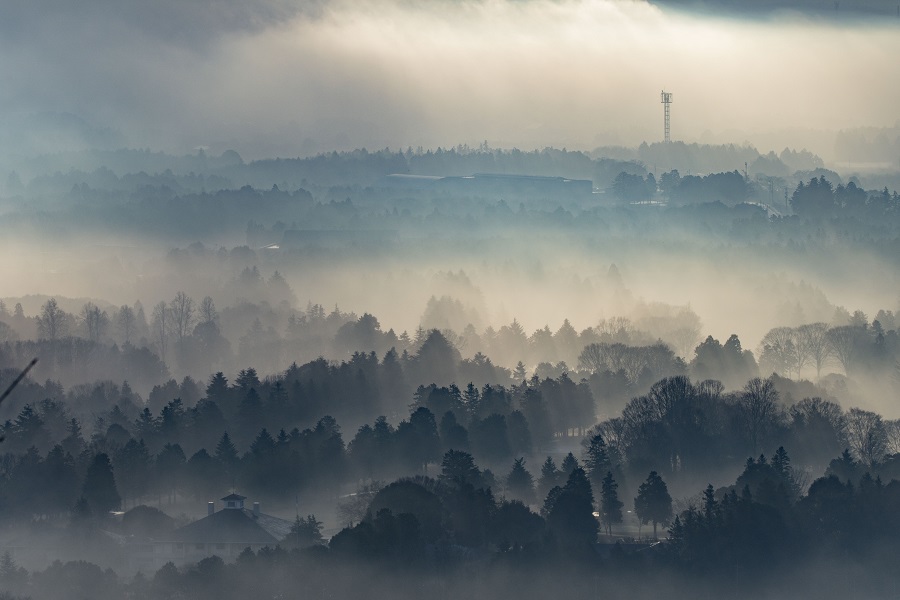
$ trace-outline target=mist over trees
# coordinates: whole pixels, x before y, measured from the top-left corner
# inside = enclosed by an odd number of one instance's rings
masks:
[[[175,156],[123,150],[21,160],[2,195],[1,230],[20,243],[57,231],[38,262],[23,256],[22,286],[0,298],[0,385],[4,390],[34,356],[40,360],[3,403],[0,451],[0,591],[14,597],[64,597],[63,589],[96,598],[233,597],[294,591],[339,597],[377,590],[445,597],[493,593],[547,596],[564,577],[573,596],[595,596],[600,589],[647,596],[667,584],[675,596],[729,585],[749,597],[797,587],[806,571],[835,564],[821,584],[850,581],[877,597],[897,584],[878,557],[896,554],[900,437],[895,399],[900,383],[895,260],[900,211],[896,192],[865,188],[864,178],[842,179],[808,151],[761,154],[751,147],[647,144],[635,149],[501,151],[484,146],[333,153],[305,159],[243,161],[238,154]],[[175,541],[183,529],[226,510],[207,504],[229,493],[248,496],[248,517],[282,527],[264,544]],[[845,277],[863,279],[859,262],[882,273],[871,298],[845,293]],[[98,248],[83,241],[97,235],[115,242]],[[77,285],[56,274],[59,265],[71,270]],[[587,188],[564,187],[577,178],[591,181]]]
[[[647,396],[635,398],[618,417],[587,432],[578,457],[569,452],[558,470],[551,455],[546,455],[537,480],[529,471],[564,433],[528,440],[509,426],[518,410],[478,418],[479,412],[541,400],[543,383],[536,379],[511,388],[509,400],[484,400],[504,391],[487,386],[477,395],[450,390],[443,402],[449,408],[438,423],[428,406],[414,406],[395,426],[382,416],[347,438],[333,416],[302,416],[303,405],[279,390],[315,389],[330,408],[340,406],[339,382],[349,374],[310,364],[261,381],[253,369],[245,369],[234,383],[213,375],[194,406],[186,409],[179,397],[167,403],[156,417],[146,408],[133,420],[125,418],[121,402],[98,418],[89,439],[61,401],[45,400],[35,409],[29,405],[6,428],[3,506],[7,522],[35,518],[82,537],[82,556],[126,573],[130,541],[123,548],[100,532],[128,535],[145,544],[176,525],[146,501],[166,509],[191,498],[196,504],[234,485],[270,506],[337,502],[346,518],[326,539],[316,515],[297,516],[291,530],[277,546],[255,552],[248,549],[232,564],[211,558],[185,566],[166,565],[150,578],[138,576],[129,584],[103,579],[107,595],[134,588],[156,596],[164,579],[172,589],[189,589],[192,573],[216,563],[216,577],[236,577],[248,563],[267,570],[318,564],[315,584],[333,590],[332,574],[352,565],[368,565],[401,577],[457,577],[462,570],[488,568],[469,553],[488,553],[513,570],[533,571],[564,563],[609,574],[638,568],[654,579],[672,566],[730,580],[736,562],[747,590],[757,590],[795,572],[782,561],[788,550],[800,564],[830,556],[866,560],[870,543],[887,552],[896,544],[897,456],[888,449],[892,427],[877,414],[809,397],[789,408],[782,403],[777,379],[752,379],[739,391],[726,395],[715,380],[694,384],[683,375],[657,381]],[[73,559],[26,571],[7,553],[2,584],[12,593],[38,592],[57,583],[54,568],[85,574],[96,566]],[[437,408],[439,387],[422,388],[413,397]],[[500,427],[470,447],[464,432]],[[621,531],[652,524],[651,540]],[[346,489],[356,489],[365,504],[355,513]],[[889,576],[869,578],[872,591],[891,585]],[[672,487],[687,495],[687,504],[673,504]],[[693,496],[708,477],[723,482]],[[155,519],[158,528],[140,530],[139,519]],[[270,422],[299,426],[269,433]],[[653,545],[660,526],[668,530],[663,544]],[[552,419],[559,407],[552,403],[543,409]],[[786,448],[794,443],[804,450],[792,455]]]
[[[882,0],[498,0],[467,2],[358,1],[83,2],[5,2],[0,20],[0,463],[0,600],[364,599],[504,600],[897,599],[900,582],[900,124],[896,122],[900,5]]]

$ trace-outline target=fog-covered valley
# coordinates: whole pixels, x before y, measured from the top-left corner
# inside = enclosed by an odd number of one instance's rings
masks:
[[[615,0],[402,2],[256,0],[252,2],[122,4],[7,3],[0,35],[0,339],[0,600],[72,598],[509,597],[894,598],[900,582],[892,565],[900,533],[900,144],[895,106],[898,8],[880,2]]]

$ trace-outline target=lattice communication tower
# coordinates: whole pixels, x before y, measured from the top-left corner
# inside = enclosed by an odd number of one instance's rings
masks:
[[[664,105],[664,141],[667,143],[671,141],[670,134],[670,105],[672,102],[672,94],[664,91],[661,92],[661,101]]]

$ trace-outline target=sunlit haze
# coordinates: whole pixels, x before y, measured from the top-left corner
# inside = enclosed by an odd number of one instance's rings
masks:
[[[641,1],[605,0],[442,2],[357,2],[337,0],[298,11],[296,7],[261,1],[231,19],[189,13],[182,29],[161,25],[168,6],[158,2],[139,11],[103,12],[97,2],[64,8],[56,19],[28,7],[19,9],[21,31],[6,37],[0,68],[5,84],[0,103],[6,117],[45,111],[76,114],[96,128],[111,127],[130,146],[179,152],[205,147],[219,151],[233,147],[247,158],[303,155],[335,149],[429,147],[488,142],[495,146],[529,148],[549,146],[587,149],[610,144],[633,145],[662,138],[659,89],[674,92],[672,135],[683,141],[752,143],[764,151],[806,146],[828,160],[834,156],[834,134],[841,129],[864,126],[889,127],[897,123],[895,99],[900,85],[898,24],[889,19],[826,18],[785,10],[744,18],[677,11]]]

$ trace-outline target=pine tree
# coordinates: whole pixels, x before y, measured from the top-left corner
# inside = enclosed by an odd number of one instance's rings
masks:
[[[221,464],[227,478],[233,486],[237,471],[239,460],[238,452],[233,444],[227,431],[224,432],[216,446],[214,457]]]
[[[542,465],[540,477],[538,481],[538,492],[541,498],[545,498],[552,488],[560,484],[561,473],[557,468],[551,456],[548,456]]]
[[[264,427],[259,432],[250,446],[249,455],[255,460],[262,462],[269,460],[273,457],[276,447],[275,440]]]
[[[282,543],[287,549],[302,548],[307,548],[312,546],[323,545],[325,541],[322,535],[323,523],[318,521],[313,514],[309,514],[305,519],[301,519],[297,514],[295,521],[291,527],[290,531],[284,539]]]
[[[670,526],[668,540],[670,545],[677,555],[683,547],[685,534],[683,525],[679,517],[676,516],[671,527]]]
[[[260,381],[256,370],[252,367],[240,371],[235,381],[235,387],[240,389],[245,394],[251,389],[255,388],[260,386]]]
[[[714,487],[710,484],[708,484],[703,493],[703,504],[704,516],[708,523],[712,522],[716,516],[718,508],[718,503],[715,498]]]
[[[615,481],[611,472],[608,471],[602,482],[601,495],[601,518],[606,527],[607,535],[611,535],[612,525],[622,523],[622,511],[623,503],[619,500],[617,491],[618,485]]]
[[[206,395],[207,399],[218,402],[224,399],[228,392],[228,381],[222,372],[218,372],[212,376],[206,388]]]
[[[612,466],[606,444],[603,438],[599,433],[591,437],[585,454],[584,463],[587,474],[593,485],[597,486],[602,485],[602,480],[606,473],[612,471]]]
[[[791,467],[790,466],[790,459],[786,451],[783,446],[779,446],[772,458],[771,463],[772,468],[782,477],[787,478],[790,474]]]
[[[42,504],[48,508],[48,512],[63,513],[70,509],[74,501],[74,496],[77,492],[78,475],[75,466],[73,457],[65,452],[60,445],[56,445],[48,454],[43,465],[44,475],[47,479],[43,487],[44,495]]]
[[[235,438],[238,444],[243,448],[248,447],[256,435],[263,426],[263,405],[258,393],[254,387],[250,387],[244,395],[239,406],[237,421],[240,425],[235,433]]]
[[[534,502],[534,485],[533,476],[526,470],[524,464],[526,459],[522,458],[514,459],[514,464],[506,480],[507,489],[512,497],[521,501],[526,504],[530,504]]]
[[[477,387],[470,381],[467,385],[465,390],[462,395],[462,401],[466,411],[470,417],[477,414],[480,401],[480,393]]]
[[[180,445],[167,443],[158,454],[155,461],[156,472],[159,478],[158,482],[161,490],[164,489],[169,493],[170,503],[174,503],[177,492],[183,485],[185,470],[187,459]]]
[[[25,569],[18,566],[8,551],[0,557],[0,583],[4,589],[4,592],[12,592],[17,594],[24,589],[28,582],[28,573]],[[6,597],[13,598],[12,594],[3,593],[1,597]]]
[[[513,375],[514,380],[517,382],[525,382],[527,377],[527,373],[526,368],[522,361],[519,361],[516,366]]]
[[[158,422],[154,417],[150,409],[145,407],[138,417],[135,421],[133,429],[135,438],[140,439],[152,444],[151,440],[156,438],[158,430]]]
[[[82,494],[95,517],[102,517],[114,510],[119,509],[121,505],[121,498],[117,490],[111,464],[108,455],[103,452],[95,456],[86,473]]]
[[[548,526],[558,540],[564,547],[583,550],[596,541],[598,524],[593,515],[593,507],[594,499],[590,483],[583,469],[576,467],[568,478],[565,486],[552,488],[548,494],[542,513],[546,516]]]
[[[466,452],[454,450],[449,450],[444,455],[442,461],[442,471],[438,478],[442,481],[457,485],[471,484],[478,489],[483,484],[482,475],[475,463],[472,455]]]
[[[657,524],[668,524],[672,514],[672,500],[665,483],[656,471],[651,471],[646,481],[639,486],[638,495],[634,501],[634,508],[640,524],[652,523],[654,539],[657,539]]]
[[[220,461],[223,465],[232,466],[238,462],[238,454],[236,449],[230,438],[228,431],[224,432],[216,446],[215,454],[215,458]]]
[[[561,467],[562,476],[568,478],[574,470],[579,468],[580,466],[577,460],[574,455],[570,451],[564,458]]]
[[[126,500],[131,500],[132,505],[147,492],[148,482],[150,478],[150,458],[149,453],[143,440],[139,441],[131,439],[121,448],[115,454],[113,458],[114,466],[118,481]]]
[[[78,420],[74,417],[69,420],[67,427],[68,435],[62,440],[61,445],[64,451],[74,457],[79,456],[85,448],[86,444],[82,435],[82,429]]]

